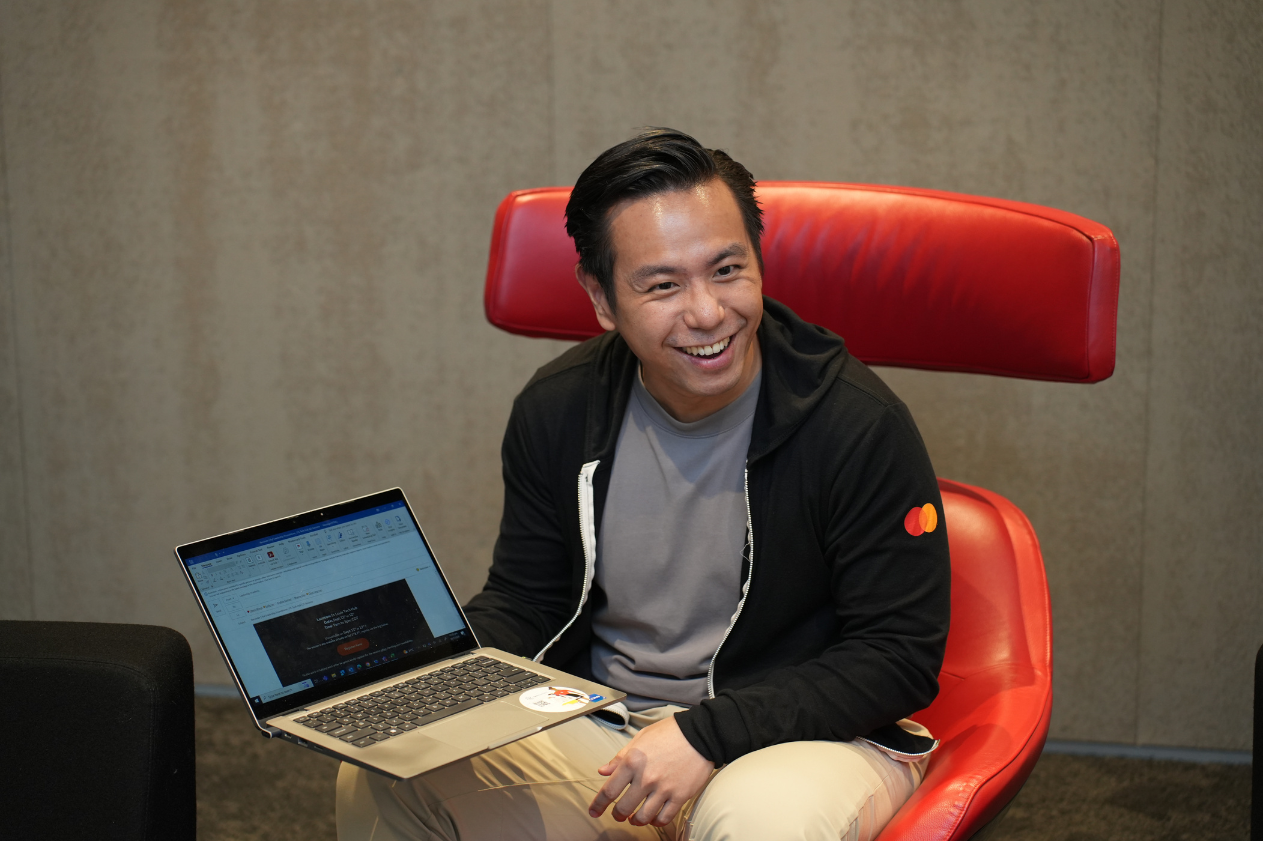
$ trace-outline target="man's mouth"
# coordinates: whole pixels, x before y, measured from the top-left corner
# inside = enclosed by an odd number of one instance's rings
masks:
[[[709,345],[686,347],[680,348],[683,352],[696,357],[711,357],[720,354],[727,348],[731,341],[731,335],[719,341]]]

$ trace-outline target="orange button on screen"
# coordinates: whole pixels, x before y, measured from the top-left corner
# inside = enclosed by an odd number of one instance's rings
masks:
[[[369,647],[369,641],[365,638],[360,638],[343,643],[338,646],[337,650],[340,655],[345,656],[361,651]]]

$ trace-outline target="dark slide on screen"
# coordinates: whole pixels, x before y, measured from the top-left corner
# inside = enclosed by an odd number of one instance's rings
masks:
[[[283,687],[308,679],[320,680],[321,676],[336,676],[351,666],[396,655],[432,640],[433,635],[406,581],[400,580],[257,623],[254,627]]]

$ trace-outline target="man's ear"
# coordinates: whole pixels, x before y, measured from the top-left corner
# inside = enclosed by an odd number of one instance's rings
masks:
[[[607,331],[614,331],[617,326],[603,287],[595,277],[585,272],[580,264],[575,265],[575,275],[578,282],[584,289],[592,303],[599,323]]]

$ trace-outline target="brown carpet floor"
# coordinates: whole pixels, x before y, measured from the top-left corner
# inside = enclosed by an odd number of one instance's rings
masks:
[[[1188,841],[1247,841],[1249,834],[1251,767],[1243,765],[1217,765],[1180,762],[1045,754],[997,828],[995,841]]]
[[[252,723],[243,702],[238,699],[195,698],[196,712],[198,819],[198,841],[336,841],[334,799],[338,762],[319,754],[278,740],[264,738]]]
[[[1114,759],[1045,754],[990,841],[1182,841],[1245,841],[1249,838],[1250,767],[1127,759]],[[199,834],[201,841],[335,841],[334,798],[337,763],[313,752],[259,736],[238,699],[197,698],[197,723]]]

